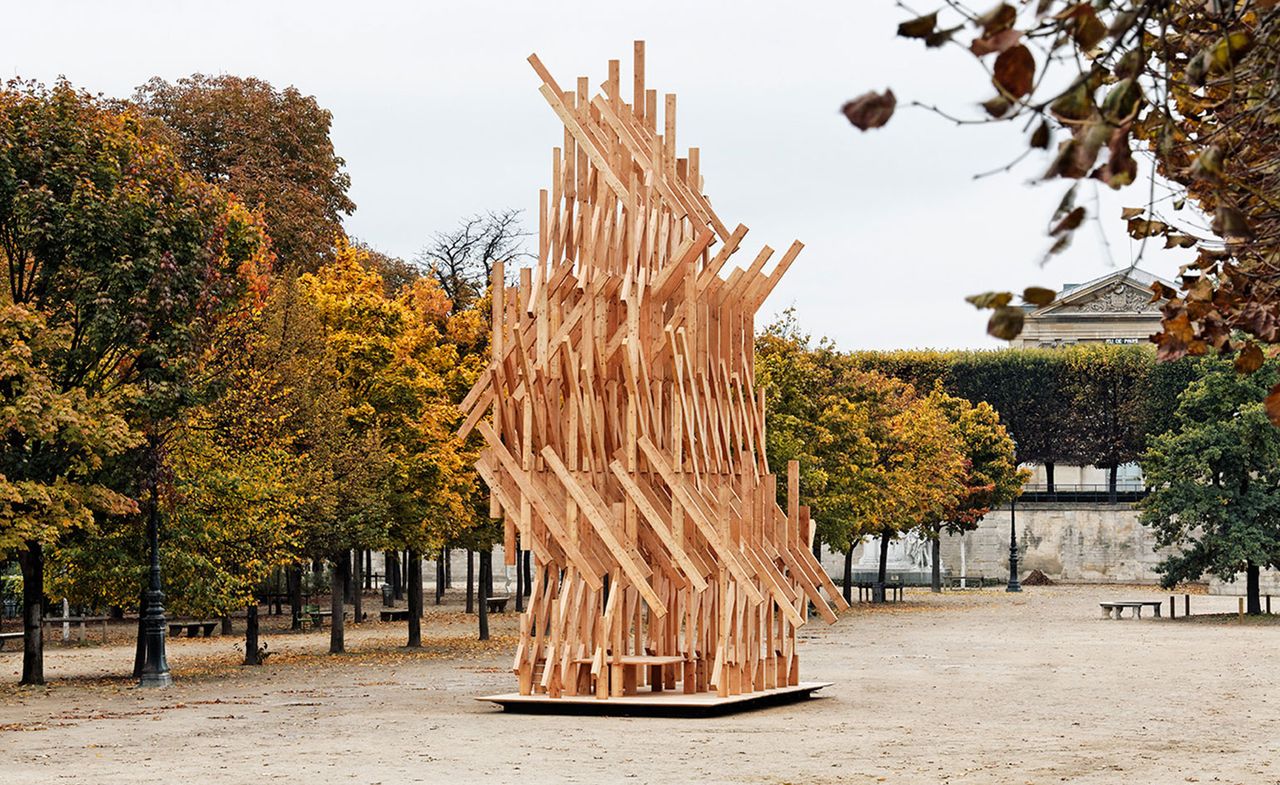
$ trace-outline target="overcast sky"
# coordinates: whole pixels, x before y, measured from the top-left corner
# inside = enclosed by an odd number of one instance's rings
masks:
[[[434,230],[451,227],[470,212],[522,208],[529,229],[536,229],[537,193],[550,180],[550,149],[563,138],[558,122],[537,91],[539,81],[524,59],[535,50],[563,86],[582,74],[601,84],[609,58],[622,59],[626,83],[633,38],[647,40],[647,86],[678,95],[679,144],[700,146],[707,192],[724,222],[752,228],[739,255],[745,265],[763,243],[781,250],[798,237],[807,247],[761,312],[759,324],[792,305],[805,329],[851,348],[998,346],[983,334],[985,318],[962,300],[965,295],[989,289],[1085,281],[1130,263],[1137,251],[1117,221],[1121,206],[1145,202],[1137,192],[1116,194],[1100,187],[1102,227],[1085,227],[1070,250],[1040,269],[1046,219],[1066,188],[1061,182],[1028,185],[1048,162],[1034,156],[1012,173],[974,181],[974,174],[1004,165],[1020,148],[1022,131],[1011,127],[956,127],[927,112],[901,106],[914,99],[973,117],[991,91],[970,55],[955,46],[941,52],[893,36],[904,15],[890,0],[779,2],[349,2],[9,2],[0,34],[0,67],[5,75],[52,80],[61,75],[94,92],[125,97],[153,75],[173,80],[194,72],[251,75],[310,94],[333,113],[333,141],[347,163],[357,210],[347,221],[348,232],[384,251],[411,259]],[[844,100],[888,85],[899,95],[900,111],[886,128],[861,135],[838,114]],[[1148,250],[1142,265],[1169,278],[1191,253]],[[1093,189],[1086,186],[1081,199],[1093,211]]]

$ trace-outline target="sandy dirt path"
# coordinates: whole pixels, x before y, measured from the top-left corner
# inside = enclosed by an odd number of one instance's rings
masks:
[[[499,640],[485,646],[469,641],[472,622],[459,614],[434,614],[426,632],[433,642],[421,655],[398,650],[402,626],[366,625],[352,636],[352,655],[328,657],[323,636],[269,635],[276,656],[266,668],[236,668],[235,638],[172,642],[171,656],[179,682],[171,691],[140,691],[123,679],[103,676],[130,659],[128,645],[50,651],[50,688],[0,687],[0,783],[240,783],[263,782],[396,784],[401,783],[878,783],[1164,785],[1186,782],[1280,784],[1280,690],[1275,673],[1280,626],[1219,621],[1103,621],[1098,600],[1165,593],[1117,587],[1038,587],[1016,596],[993,591],[937,596],[910,591],[906,605],[884,608],[856,607],[835,626],[811,625],[802,646],[802,678],[836,682],[807,703],[713,720],[507,716],[473,697],[512,689],[508,666],[514,616],[498,617]],[[1234,612],[1235,598],[1193,596],[1194,612]],[[0,674],[17,672],[17,653],[2,652]]]

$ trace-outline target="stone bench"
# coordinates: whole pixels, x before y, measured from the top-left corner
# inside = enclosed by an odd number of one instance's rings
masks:
[[[189,622],[169,622],[169,633],[170,637],[180,637],[183,631],[187,632],[187,637],[194,638],[199,633],[206,638],[211,637],[217,622],[207,621],[193,621]]]
[[[886,580],[883,585],[885,602],[892,597],[894,601],[903,601],[904,585],[903,580]],[[859,581],[857,585],[859,602],[870,601],[875,601],[877,587],[881,584],[877,581]]]
[[[487,610],[492,613],[504,613],[508,602],[511,598],[508,596],[495,596],[486,598]]]
[[[384,622],[403,621],[408,621],[410,617],[410,611],[407,609],[383,609],[379,611],[380,621]]]
[[[1121,619],[1124,608],[1131,609],[1131,618],[1137,619],[1141,617],[1143,607],[1150,606],[1154,611],[1155,617],[1160,618],[1162,601],[1114,601],[1100,603],[1103,618]]]

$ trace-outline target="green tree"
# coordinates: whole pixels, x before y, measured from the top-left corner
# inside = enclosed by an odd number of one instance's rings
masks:
[[[49,328],[67,337],[48,360],[46,374],[57,391],[112,402],[129,389],[129,417],[147,438],[145,468],[150,523],[157,522],[160,449],[167,420],[191,398],[190,370],[218,315],[262,284],[268,261],[267,244],[259,221],[237,201],[188,173],[135,111],[109,105],[60,81],[51,89],[34,83],[10,82],[0,94],[0,255],[6,274],[0,301],[39,312]],[[28,615],[35,614],[43,562],[41,542],[31,539],[22,558],[29,575]],[[43,682],[39,627],[28,629],[23,682]],[[28,480],[52,485],[67,473],[65,465],[50,461],[27,464]],[[10,443],[9,450],[39,453],[49,449],[37,434]]]
[[[1261,614],[1259,579],[1261,569],[1280,566],[1280,431],[1271,424],[1260,398],[1278,378],[1275,362],[1269,362],[1253,375],[1238,375],[1226,361],[1202,359],[1199,376],[1180,395],[1172,429],[1152,439],[1141,460],[1149,492],[1141,503],[1141,521],[1154,530],[1158,546],[1175,548],[1178,552],[1161,561],[1162,584],[1167,587],[1197,579],[1207,572],[1229,582],[1245,572],[1249,614]]]
[[[246,609],[245,664],[260,664],[257,590],[276,571],[299,558],[302,515],[308,508],[310,455],[296,446],[297,432],[290,428],[293,401],[279,356],[265,327],[266,313],[256,303],[221,324],[201,368],[212,389],[205,402],[186,411],[171,438],[172,480],[167,494],[171,512],[166,533],[169,579],[178,590],[174,607],[188,614],[228,616],[235,609]]]
[[[924,535],[932,541],[932,590],[941,592],[941,569],[940,534],[944,530],[961,536],[975,529],[986,514],[1017,497],[1031,473],[1018,467],[1013,441],[1000,421],[1000,415],[986,402],[971,403],[965,399],[946,394],[940,387],[936,387],[929,397],[945,414],[958,441],[963,459],[963,471],[957,492],[945,507],[940,521],[927,523],[923,528]]]
[[[197,74],[171,83],[156,77],[138,89],[134,99],[148,114],[161,120],[177,154],[197,175],[232,192],[250,206],[261,209],[282,270],[314,271],[334,256],[334,238],[342,233],[341,219],[356,209],[347,194],[351,180],[330,139],[331,113],[292,86],[281,90],[260,79],[225,75],[212,76]]]
[[[835,352],[826,342],[814,347],[809,336],[801,331],[793,309],[788,309],[782,317],[764,329],[755,341],[755,385],[766,397],[766,454],[771,466],[784,468],[791,459],[799,462],[802,493],[810,502],[818,529],[818,539],[837,549],[846,539],[839,528],[848,525],[848,518],[838,519],[832,504],[822,500],[828,486],[830,465],[820,453],[823,445],[832,441],[821,418],[824,397],[830,392],[835,370]],[[778,483],[779,503],[786,509],[786,483]]]
[[[0,556],[18,555],[23,577],[24,633],[23,684],[43,684],[43,656],[41,636],[41,613],[44,590],[43,551],[72,529],[94,529],[95,514],[118,515],[137,510],[134,501],[95,481],[104,458],[121,453],[137,443],[138,439],[119,412],[122,407],[115,395],[87,396],[83,389],[60,390],[55,381],[59,358],[71,342],[71,328],[49,328],[39,313],[20,305],[0,305],[0,438],[6,446],[0,453]]]

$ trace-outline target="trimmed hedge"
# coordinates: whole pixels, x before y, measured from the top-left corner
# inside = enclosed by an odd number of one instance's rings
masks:
[[[1108,468],[1136,460],[1149,436],[1168,430],[1178,395],[1195,376],[1196,358],[1157,364],[1153,347],[1142,345],[1081,344],[1052,349],[1012,349],[977,351],[900,350],[851,352],[848,356],[853,365],[906,381],[924,392],[939,384],[948,392],[975,402],[985,401],[996,409],[1015,440],[1020,461],[1047,464],[1091,465]]]

